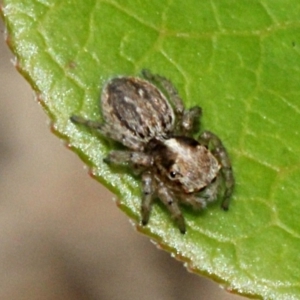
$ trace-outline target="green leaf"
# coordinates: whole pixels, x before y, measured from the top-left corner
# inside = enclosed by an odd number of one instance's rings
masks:
[[[198,104],[203,108],[202,128],[209,129],[221,137],[231,155],[236,181],[236,188],[229,212],[223,212],[217,204],[198,214],[187,208],[183,209],[187,224],[187,235],[181,235],[164,207],[158,203],[154,207],[149,226],[139,229],[159,242],[163,247],[188,263],[189,268],[225,284],[229,289],[239,293],[269,299],[300,299],[300,221],[300,141],[299,137],[300,125],[300,2],[296,0],[235,1],[231,0],[199,1],[193,0],[155,1],[87,0],[68,1],[48,0],[5,0],[2,9],[8,32],[8,43],[17,57],[17,66],[34,88],[40,101],[52,120],[54,131],[69,142],[71,148],[75,150],[90,167],[95,177],[119,196],[121,208],[137,222],[140,217],[140,192],[139,181],[128,172],[110,168],[101,161],[114,145],[100,139],[96,134],[70,122],[69,117],[75,113],[97,121],[100,117],[99,96],[104,82],[117,75],[138,75],[141,69],[146,68],[171,79],[185,101],[187,107]]]

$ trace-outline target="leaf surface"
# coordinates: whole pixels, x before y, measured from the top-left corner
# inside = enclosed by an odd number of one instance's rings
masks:
[[[187,262],[190,269],[220,281],[233,291],[266,299],[300,299],[300,221],[300,141],[299,137],[300,119],[300,2],[296,0],[235,1],[229,0],[148,1],[94,0],[61,1],[55,0],[5,0],[2,9],[8,32],[8,42],[17,58],[17,66],[39,95],[39,99],[53,122],[54,131],[68,142],[71,146],[91,168],[94,176],[119,196],[121,208],[137,222],[140,217],[140,199],[141,193],[138,180],[128,172],[123,172],[107,166],[102,160],[114,145],[100,138],[96,134],[70,122],[69,118],[73,113],[95,120],[100,120],[99,97],[103,85],[109,78],[119,75],[138,75],[141,69],[147,68],[170,79],[178,89],[187,106],[199,105],[203,108],[202,129],[211,130],[221,137],[231,156],[236,180],[236,187],[230,210],[224,213],[217,204],[198,214],[187,208],[183,209],[188,231],[186,235],[181,235],[164,207],[158,203],[154,206],[149,226],[140,229],[176,256]]]

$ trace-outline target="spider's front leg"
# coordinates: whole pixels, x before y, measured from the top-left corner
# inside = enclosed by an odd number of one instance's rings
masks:
[[[178,200],[175,198],[173,196],[169,191],[167,187],[165,187],[161,182],[157,190],[157,194],[160,199],[165,205],[171,214],[177,225],[181,233],[183,234],[186,232],[186,228],[184,218],[178,204]]]
[[[193,194],[183,197],[181,197],[181,202],[192,206],[195,210],[199,210],[204,209],[207,205],[207,204],[212,202],[216,200],[220,191],[220,186],[221,180],[220,180],[222,175],[218,174],[218,175],[214,180],[214,181],[209,184],[204,190],[197,194]]]
[[[148,224],[149,219],[151,210],[153,202],[153,194],[154,190],[153,185],[153,177],[152,177],[150,172],[144,172],[142,176],[142,192],[143,192],[141,209],[142,223],[143,226]]]
[[[218,136],[209,131],[204,131],[200,137],[199,142],[204,145],[212,148],[211,151],[218,160],[221,165],[221,171],[224,178],[225,186],[225,190],[222,203],[222,208],[227,211],[229,207],[230,198],[233,192],[234,186],[234,182],[235,184],[233,173],[230,159],[226,150],[223,144]]]

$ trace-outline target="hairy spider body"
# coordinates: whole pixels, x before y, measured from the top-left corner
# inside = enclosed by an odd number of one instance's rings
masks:
[[[145,79],[133,77],[120,77],[114,78],[107,83],[102,92],[101,103],[103,122],[91,121],[78,116],[71,116],[71,121],[97,130],[100,134],[123,144],[129,150],[119,151],[111,151],[104,160],[108,163],[121,164],[125,162],[132,164],[141,174],[143,194],[141,207],[142,221],[143,226],[148,223],[153,200],[158,197],[167,207],[182,233],[186,231],[185,221],[180,209],[179,203],[189,204],[196,209],[204,208],[206,204],[217,199],[224,181],[225,189],[223,196],[222,208],[227,211],[234,184],[234,180],[230,161],[227,153],[220,139],[214,134],[208,131],[203,132],[197,140],[192,136],[197,129],[202,110],[199,106],[186,110],[180,97],[170,81],[158,75],[154,75],[144,70],[142,74]]]

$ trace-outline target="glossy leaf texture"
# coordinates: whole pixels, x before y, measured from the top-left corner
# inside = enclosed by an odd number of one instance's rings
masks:
[[[100,120],[99,97],[104,83],[110,78],[120,75],[130,75],[137,76],[142,69],[147,68],[170,79],[178,89],[187,106],[199,105],[203,108],[202,129],[211,130],[221,137],[231,156],[236,180],[236,187],[230,210],[226,212],[222,211],[217,203],[199,214],[184,208],[188,232],[184,235],[180,234],[163,205],[155,204],[149,226],[139,229],[176,256],[186,262],[191,270],[208,276],[222,283],[229,289],[242,294],[268,299],[300,299],[300,293],[300,184],[300,18],[300,2],[296,0],[279,1],[275,0],[256,1],[208,0],[167,1],[75,0],[66,1],[50,0],[5,0],[2,6],[2,14],[6,23],[8,44],[16,55],[18,68],[31,84],[52,121],[54,131],[69,143],[71,147],[90,166],[94,176],[119,196],[121,208],[138,223],[140,216],[140,202],[141,192],[138,179],[128,171],[108,167],[102,160],[110,149],[115,146],[86,129],[71,123],[68,118],[75,113],[94,120]]]

